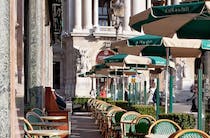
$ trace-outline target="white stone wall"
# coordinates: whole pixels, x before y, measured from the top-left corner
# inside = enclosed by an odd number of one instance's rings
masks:
[[[88,97],[90,96],[91,86],[91,78],[88,78],[78,77],[78,74],[87,72],[88,71],[96,64],[96,57],[98,53],[104,45],[104,43],[107,41],[103,40],[98,40],[96,39],[93,41],[88,40],[83,37],[74,37],[73,42],[73,44],[74,48],[78,50],[81,56],[81,63],[77,61],[75,64],[77,64],[77,69],[76,76],[77,74],[76,83],[75,96],[83,96]],[[96,89],[95,87],[94,89]]]
[[[194,64],[195,58],[177,58],[176,61],[176,89],[179,90],[190,90],[191,85],[194,83]]]
[[[110,42],[114,40],[116,36],[116,31],[113,26],[98,26],[98,16],[94,16],[98,13],[97,6],[88,4],[86,0],[67,0],[67,4],[65,9],[72,9],[70,10],[66,10],[64,15],[68,16],[66,20],[65,19],[65,24],[69,24],[69,28],[64,26],[65,31],[72,34],[66,38],[68,42],[66,42],[64,66],[66,65],[63,70],[64,74],[64,78],[60,78],[64,80],[63,86],[65,84],[64,88],[71,92],[74,96],[74,91],[76,96],[88,96],[91,89],[91,79],[87,78],[80,78],[76,76],[80,73],[83,73],[89,70],[92,66],[96,64],[95,59],[97,54],[104,45],[104,42]],[[152,4],[146,4],[151,2],[151,0],[145,0],[140,2],[140,0],[126,0],[125,2],[129,4],[124,5],[125,10],[123,22],[126,22],[126,24],[123,23],[119,30],[118,37],[120,39],[124,39],[135,36],[140,35],[140,33],[129,29],[128,22],[129,16],[145,10],[146,8],[150,8]],[[187,66],[186,65],[187,70],[185,72],[187,73],[187,77],[182,79],[180,82],[176,76],[177,88],[181,89],[188,89],[194,79],[194,75],[192,73],[194,68],[191,60],[185,59]],[[164,73],[160,77],[160,89],[164,92]],[[92,20],[85,18],[92,13],[94,13]],[[87,8],[93,6],[93,11],[88,11]],[[176,4],[181,0],[174,0],[172,4]],[[78,52],[81,57],[80,60],[77,60]],[[99,2],[98,0],[94,0],[95,4]],[[171,4],[171,0],[168,0],[168,3]],[[149,80],[149,74],[146,78]],[[95,86],[95,82],[94,80],[94,88]],[[188,65],[189,61],[189,67]]]

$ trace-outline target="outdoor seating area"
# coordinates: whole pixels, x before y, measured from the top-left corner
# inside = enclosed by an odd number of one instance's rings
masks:
[[[63,109],[58,107],[60,106],[58,102],[56,102],[58,99],[55,92],[52,88],[48,87],[46,87],[45,98],[45,108],[41,109],[36,107],[31,109],[26,112],[25,117],[19,117],[19,122],[21,122],[24,133],[23,132],[24,137],[31,138],[48,137],[52,138],[50,137],[68,138],[70,135],[71,130],[70,129],[71,123],[69,119],[70,117],[70,109]]]
[[[23,126],[24,135],[23,137],[33,138],[36,137],[36,138],[41,137],[52,137],[56,136],[62,138],[68,138],[69,136],[69,130],[68,123],[64,122],[55,122],[55,121],[66,118],[64,117],[66,116],[40,116],[34,112],[32,111],[28,111],[26,115],[26,118],[22,117],[19,117],[19,121],[22,122]]]
[[[126,138],[130,137],[135,138],[209,138],[210,136],[206,133],[203,131],[196,129],[183,129],[179,124],[172,120],[168,119],[155,119],[153,116],[149,115],[142,114],[138,112],[134,111],[128,111],[119,107],[98,99],[89,99],[88,102],[88,109],[90,109],[91,113],[91,114],[103,136],[103,137],[108,138]]]
[[[59,62],[53,63],[54,71],[56,71],[55,65],[60,67],[56,70],[60,73],[56,78],[57,71],[54,75],[52,87],[45,87],[45,92],[40,96],[29,98],[28,101],[33,99],[39,97],[39,101],[34,101],[30,106],[37,106],[43,108],[33,108],[27,111],[19,120],[23,122],[24,137],[58,137],[65,138],[70,137],[71,127],[76,128],[82,123],[73,119],[79,118],[79,114],[70,114],[75,111],[81,111],[80,107],[89,112],[83,118],[90,118],[94,120],[101,135],[106,138],[206,138],[210,138],[209,133],[205,128],[202,119],[206,117],[202,111],[205,105],[203,105],[206,88],[209,81],[207,77],[202,78],[208,68],[204,65],[206,56],[206,52],[210,52],[209,41],[210,32],[205,32],[208,28],[209,20],[204,18],[201,24],[199,18],[203,18],[200,14],[209,17],[209,12],[210,2],[196,2],[180,5],[151,6],[139,13],[133,11],[125,16],[127,19],[122,22],[123,26],[130,26],[130,29],[135,30],[143,34],[128,35],[124,34],[118,40],[118,30],[116,29],[116,41],[105,42],[107,46],[98,47],[97,52],[91,52],[82,48],[78,50],[75,62],[78,62],[75,74],[64,72],[60,65],[64,65],[68,67],[70,63],[65,64],[68,58],[62,64]],[[184,101],[191,101],[197,106],[196,111],[197,121],[194,114],[187,115],[185,114],[174,116],[168,118],[163,115],[173,114],[173,105],[175,102],[175,92],[183,91],[187,91],[196,81],[197,83],[194,92],[194,97]],[[83,97],[89,100],[86,102],[76,104],[75,99]],[[125,8],[131,7],[130,4],[135,5],[135,2],[123,1]],[[72,110],[67,109],[66,101],[71,100]],[[190,28],[194,31],[201,30],[196,33],[200,36],[191,35]],[[194,23],[204,26],[203,28],[195,29]],[[92,53],[97,57],[94,63],[94,58],[86,53]],[[165,29],[166,23],[170,26],[173,25],[170,29]],[[184,20],[183,14],[191,15]],[[73,47],[77,49],[77,44],[73,42]],[[188,61],[182,60],[182,58],[191,58]],[[73,133],[73,136],[78,135],[77,130]],[[170,23],[177,19],[181,22]],[[74,82],[67,78],[75,78]],[[100,49],[103,55],[98,54]],[[91,59],[86,63],[87,57]],[[67,74],[71,76],[62,77]],[[54,79],[58,79],[58,85],[57,83]],[[185,12],[185,8],[190,10]],[[95,37],[95,33],[90,35]],[[73,83],[75,83],[75,87],[72,87]],[[91,117],[87,115],[91,112]],[[81,54],[84,49],[85,53]],[[120,100],[121,104],[117,104]],[[145,5],[148,6],[148,1]],[[64,84],[64,87],[59,85]],[[115,1],[113,0],[111,6]],[[108,99],[107,101],[101,99]],[[140,106],[136,108],[133,106]],[[129,8],[128,11],[133,8]],[[186,121],[182,123],[179,122]]]

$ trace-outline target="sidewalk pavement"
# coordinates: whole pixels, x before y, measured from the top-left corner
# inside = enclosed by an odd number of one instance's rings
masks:
[[[72,124],[71,122],[71,134],[70,138],[103,138],[103,137],[100,132],[97,125],[95,124],[95,120],[89,115],[91,115],[90,112],[74,112],[72,115],[71,120]]]
[[[71,117],[71,134],[70,138],[103,138],[103,137],[100,132],[97,125],[95,124],[95,120],[89,115],[91,115],[90,112],[74,112]],[[175,93],[175,103],[173,103],[173,112],[178,113],[187,113],[192,114],[196,117],[197,117],[197,113],[193,112],[190,111],[191,107],[191,102],[186,102],[186,99],[190,97],[191,95],[191,93],[187,91],[180,91]]]

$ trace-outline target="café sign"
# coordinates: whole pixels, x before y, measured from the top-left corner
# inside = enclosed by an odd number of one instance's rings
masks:
[[[98,64],[102,63],[104,58],[109,56],[116,55],[114,54],[116,53],[111,50],[103,50],[99,52],[96,57],[96,63]]]

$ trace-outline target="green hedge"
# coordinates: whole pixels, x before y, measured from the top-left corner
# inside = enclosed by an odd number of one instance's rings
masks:
[[[150,115],[156,118],[156,114],[155,107],[151,105],[132,105],[131,108],[131,110],[138,112],[141,114],[145,114]],[[165,109],[164,111],[164,107],[160,106],[160,113],[164,113]]]
[[[108,100],[107,102],[113,105],[115,105],[124,109],[127,110],[129,109],[129,106],[127,101],[119,100],[114,101],[112,100]]]
[[[107,98],[97,97],[98,100],[101,100],[107,102],[113,99],[110,98]]]
[[[87,104],[87,101],[91,98],[81,97],[76,97],[72,98],[73,105],[74,104],[79,104],[83,105]]]
[[[195,128],[195,124],[196,124],[194,115],[185,113],[169,113],[167,114],[161,114],[159,115],[159,119],[169,119],[174,121],[183,129],[191,128]]]
[[[206,133],[210,134],[210,113],[206,113],[205,127],[205,131]]]

